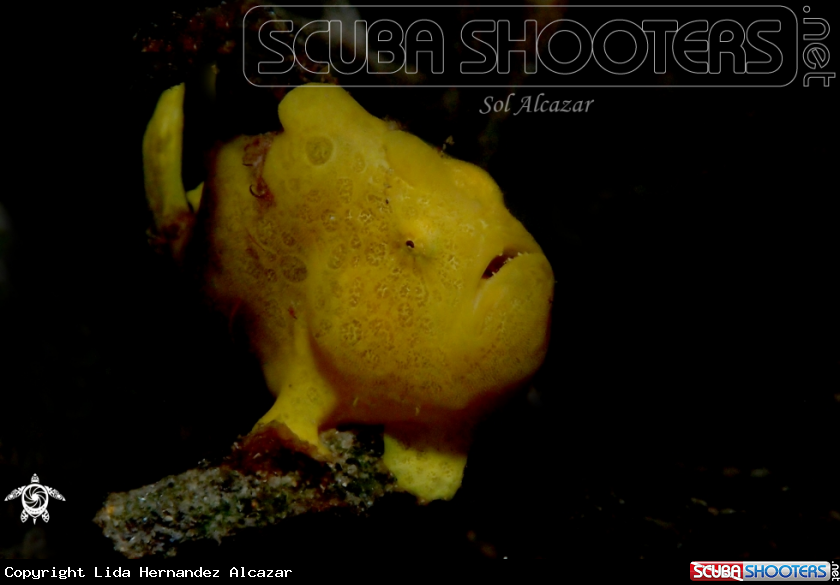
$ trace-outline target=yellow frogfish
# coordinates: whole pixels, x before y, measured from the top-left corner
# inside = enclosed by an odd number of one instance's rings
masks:
[[[324,460],[330,453],[319,441],[319,432],[344,424],[372,424],[384,426],[384,462],[402,488],[424,501],[451,498],[460,486],[472,432],[482,415],[533,376],[546,355],[554,280],[551,266],[535,240],[505,207],[501,191],[488,174],[476,166],[452,158],[391,124],[369,114],[341,87],[314,84],[296,88],[286,95],[277,108],[283,131],[254,137],[242,136],[215,148],[204,184],[185,192],[181,178],[184,85],[164,91],[145,133],[143,148],[146,191],[158,232],[177,259],[189,244],[200,246],[205,290],[217,307],[242,321],[276,402],[255,426],[273,425],[295,439],[298,448]]]

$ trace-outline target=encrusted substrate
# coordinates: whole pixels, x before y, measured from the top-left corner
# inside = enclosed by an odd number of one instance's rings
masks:
[[[188,541],[210,538],[218,541],[244,528],[269,526],[287,517],[335,507],[351,508],[361,513],[373,504],[375,499],[394,489],[394,479],[381,464],[381,437],[369,436],[367,431],[326,431],[320,436],[336,457],[332,463],[321,463],[290,449],[275,427],[247,437],[220,466],[192,470],[128,492],[111,494],[94,519],[119,552],[130,558],[138,558],[152,554],[175,555],[178,546]]]

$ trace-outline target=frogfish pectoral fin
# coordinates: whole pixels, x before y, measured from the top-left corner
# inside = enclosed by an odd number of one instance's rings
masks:
[[[444,432],[439,428],[394,428],[386,425],[384,439],[384,450],[383,461],[388,469],[396,478],[400,487],[425,502],[441,499],[448,500],[454,496],[461,484],[467,458],[468,440]]]

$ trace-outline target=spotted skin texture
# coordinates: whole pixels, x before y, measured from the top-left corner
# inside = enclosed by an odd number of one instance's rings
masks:
[[[552,269],[536,241],[506,209],[500,189],[483,169],[448,157],[417,138],[367,113],[344,89],[330,86],[304,86],[289,92],[278,107],[282,133],[238,138],[216,150],[197,218],[207,261],[204,270],[207,292],[224,311],[243,322],[277,403],[256,425],[285,425],[316,458],[329,456],[318,440],[318,431],[346,423],[381,424],[385,429],[385,462],[403,488],[424,501],[452,498],[460,485],[471,433],[480,417],[533,375],[546,355],[554,279]]]

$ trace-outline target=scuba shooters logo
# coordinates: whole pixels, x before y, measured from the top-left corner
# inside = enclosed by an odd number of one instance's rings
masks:
[[[289,86],[295,66],[308,73],[310,80],[338,78],[343,88],[376,86],[373,77],[392,76],[397,87],[511,87],[511,77],[532,87],[786,87],[799,77],[800,16],[790,8],[777,5],[662,5],[530,5],[526,11],[516,6],[471,6],[467,17],[459,6],[436,6],[420,19],[414,6],[325,6],[320,19],[299,19],[284,6],[254,6],[243,16],[242,63],[244,78],[257,88]],[[819,42],[829,35],[826,20],[809,16],[800,25],[809,29],[804,41],[813,41],[802,56],[809,69],[823,68],[829,61],[828,47]],[[834,72],[816,71],[811,74],[827,87]]]
[[[49,502],[49,498],[52,497],[58,500],[65,501],[65,498],[55,489],[41,484],[36,473],[32,475],[31,484],[14,489],[4,500],[7,501],[21,497],[24,510],[21,514],[21,521],[25,523],[30,516],[35,524],[39,516],[43,518],[44,522],[48,522],[50,518],[47,508]]]
[[[695,581],[795,581],[830,581],[832,574],[832,562],[701,562],[694,561],[690,566],[690,580]]]

